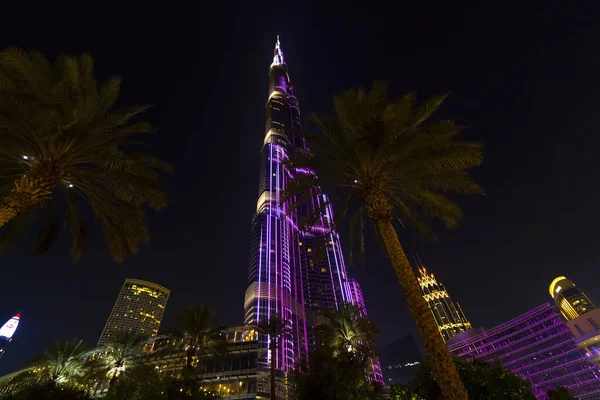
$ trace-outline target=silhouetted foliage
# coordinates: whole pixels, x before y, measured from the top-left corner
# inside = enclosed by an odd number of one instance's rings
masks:
[[[491,364],[476,360],[454,359],[460,377],[469,393],[469,400],[536,400],[529,382],[517,376],[499,364]],[[429,363],[424,362],[418,369],[414,379],[407,385],[399,386],[392,391],[396,397],[392,397],[392,400],[414,400],[418,399],[437,400],[443,400],[440,389],[433,377]]]
[[[297,373],[295,392],[298,400],[330,400],[343,399],[347,400],[372,399],[377,399],[382,389],[378,384],[369,381],[368,376],[370,371],[372,357],[376,355],[375,340],[376,327],[366,317],[361,315],[356,306],[341,304],[339,310],[325,312],[328,322],[318,327],[318,343],[314,351],[310,352],[308,369],[303,368],[303,374]]]
[[[563,387],[558,387],[554,390],[551,390],[547,392],[547,393],[549,400],[576,400],[576,398],[572,396],[569,392],[569,390]]]
[[[43,384],[37,384],[26,387],[22,390],[12,394],[0,397],[3,400],[88,400],[92,398],[84,391],[65,384],[60,384],[50,381]]]
[[[78,56],[60,56],[53,64],[38,52],[27,52],[17,48],[11,48],[0,52],[0,226],[0,250],[6,250],[34,219],[32,214],[58,197],[63,197],[64,215],[62,222],[52,213],[39,234],[32,250],[35,255],[43,255],[56,240],[61,224],[72,236],[71,256],[75,262],[82,257],[87,240],[87,228],[80,212],[81,204],[89,206],[103,229],[110,255],[120,263],[130,254],[137,254],[142,244],[148,242],[150,238],[144,211],[145,206],[158,210],[166,206],[167,200],[159,180],[159,172],[171,172],[171,165],[146,153],[141,137],[156,131],[148,122],[133,121],[147,110],[149,106],[138,106],[120,109],[114,107],[120,93],[121,79],[115,76],[104,82],[97,82],[94,72],[94,61],[89,54]]]

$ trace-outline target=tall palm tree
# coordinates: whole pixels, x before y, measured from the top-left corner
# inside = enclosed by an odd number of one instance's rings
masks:
[[[349,215],[350,236],[357,241],[360,250],[364,249],[364,226],[366,216],[371,221],[387,255],[390,259],[423,342],[426,354],[446,400],[467,400],[467,393],[441,337],[428,305],[422,295],[417,279],[401,245],[394,226],[396,222],[404,226],[411,225],[421,233],[433,237],[433,233],[426,223],[430,219],[439,219],[446,227],[453,228],[461,217],[461,210],[445,193],[482,193],[482,189],[474,182],[467,170],[481,164],[483,157],[481,144],[456,140],[461,128],[451,121],[443,120],[431,123],[430,118],[447,96],[435,96],[417,108],[413,93],[388,102],[387,97],[387,84],[375,82],[370,90],[350,90],[334,98],[335,115],[311,115],[321,134],[311,139],[312,150],[297,155],[288,164],[289,168],[300,167],[312,169],[314,174],[298,174],[289,186],[287,196],[299,203],[308,196],[311,188],[322,187],[330,194],[341,195],[341,209],[338,213],[337,226]]]
[[[64,342],[55,341],[49,348],[44,351],[43,355],[31,362],[30,367],[22,374],[16,377],[16,382],[22,382],[25,386],[49,383],[60,385],[78,385],[84,374],[84,369],[82,361],[83,356],[87,348],[82,340],[69,340]]]
[[[280,315],[274,313],[270,318],[259,321],[255,326],[258,332],[269,336],[270,363],[270,395],[271,400],[276,400],[277,396],[276,391],[276,381],[275,377],[276,371],[276,354],[278,339],[281,338],[286,337],[290,332],[285,320],[282,319]]]
[[[205,353],[210,352],[217,355],[221,355],[227,352],[226,341],[222,334],[220,329],[214,327],[215,317],[215,309],[204,305],[190,305],[181,310],[177,318],[178,326],[174,329],[169,331],[169,335],[174,338],[175,345],[183,349],[186,354],[186,362],[183,376],[184,382],[184,386],[188,388],[192,373],[198,359],[202,362],[202,357]]]
[[[147,110],[149,106],[138,106],[120,109],[114,107],[120,92],[121,78],[113,77],[101,83],[94,77],[94,62],[90,55],[59,57],[53,64],[38,52],[25,52],[15,47],[0,52],[0,228],[4,237],[15,237],[6,231],[21,229],[31,218],[31,212],[44,206],[60,193],[66,202],[64,222],[73,239],[71,251],[72,259],[79,260],[85,247],[86,228],[80,213],[81,202],[86,203],[93,211],[104,231],[109,252],[116,261],[121,262],[130,254],[137,254],[142,243],[149,241],[149,234],[143,209],[146,204],[157,211],[167,205],[166,197],[160,185],[158,171],[171,171],[170,164],[139,150],[144,143],[138,137],[155,131],[148,122],[133,122],[135,118]],[[35,250],[39,253],[45,251],[56,237],[59,225],[53,215],[40,234],[39,240],[47,242]]]
[[[134,332],[125,329],[116,332],[99,350],[103,353],[94,360],[89,362],[87,368],[91,371],[90,376],[96,375],[101,375],[109,378],[109,392],[113,388],[123,373],[135,365],[143,353],[143,346],[147,343],[149,339],[148,335]]]

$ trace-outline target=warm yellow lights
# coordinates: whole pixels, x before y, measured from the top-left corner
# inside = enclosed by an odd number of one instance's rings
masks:
[[[561,310],[567,319],[569,320],[577,318],[579,315],[577,312],[567,300],[563,298],[560,303],[560,306]]]
[[[449,298],[449,297],[446,291],[438,291],[440,292],[435,292],[428,294],[424,294],[424,296],[425,300],[429,302],[429,301],[442,298]]]
[[[559,281],[564,280],[567,278],[564,276],[560,276],[556,278],[555,278],[550,285],[549,290],[550,295],[551,295],[553,299],[556,292],[557,294],[561,289],[561,287],[559,285],[556,291],[555,289],[556,285]]]
[[[159,293],[156,291],[151,289],[151,288],[141,286],[137,286],[135,284],[131,286],[131,288],[134,293],[134,295],[139,295],[142,293],[146,293],[152,297],[157,298],[159,298]]]

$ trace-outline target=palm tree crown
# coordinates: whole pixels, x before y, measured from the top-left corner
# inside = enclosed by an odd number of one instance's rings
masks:
[[[150,239],[143,208],[145,204],[158,211],[166,205],[166,197],[159,183],[158,171],[170,171],[170,165],[145,153],[132,150],[137,146],[145,144],[136,137],[155,131],[148,122],[133,122],[134,118],[147,110],[149,106],[139,106],[116,110],[114,106],[120,93],[121,78],[113,77],[100,84],[94,76],[94,64],[91,56],[62,56],[53,64],[38,52],[25,52],[16,48],[11,48],[0,53],[0,194],[0,228],[9,229],[6,224],[17,217],[22,218],[14,224],[20,227],[29,218],[32,210],[44,205],[60,191],[66,202],[65,224],[73,239],[71,255],[77,261],[84,250],[86,229],[79,211],[82,199],[92,209],[103,228],[110,253],[115,260],[120,262],[128,255],[137,253],[142,243]],[[56,218],[52,218],[40,240],[53,241],[59,226]],[[38,251],[43,251],[49,246],[43,245]]]
[[[341,195],[338,224],[345,218],[350,218],[351,239],[357,240],[360,247],[364,246],[363,226],[367,215],[373,220],[396,220],[404,226],[412,226],[425,236],[436,237],[426,222],[432,218],[439,219],[448,227],[454,227],[461,217],[461,209],[445,194],[450,193],[482,193],[482,189],[471,178],[467,170],[482,163],[482,144],[455,139],[462,128],[448,119],[432,123],[427,122],[447,96],[436,96],[417,108],[414,94],[409,94],[389,103],[387,99],[387,85],[377,81],[368,92],[364,90],[350,90],[334,98],[335,115],[311,114],[311,119],[317,126],[321,134],[310,138],[311,149],[308,153],[300,154],[291,161],[292,166],[307,166],[315,173],[311,175],[298,174],[288,190],[289,197],[303,198],[311,187],[322,186],[328,193]]]
[[[371,323],[369,319],[361,315],[357,307],[350,304],[342,304],[337,311],[326,311],[322,314],[327,318],[327,322],[319,327],[320,338],[325,345],[331,348],[334,357],[347,353],[351,353],[360,354],[361,357],[366,358],[375,355],[375,336],[378,332],[376,327]]]
[[[77,385],[84,374],[84,367],[82,363],[82,359],[87,349],[82,340],[69,340],[64,342],[56,341],[39,357],[30,363],[30,367],[21,374],[14,377],[12,382],[29,386],[50,383],[60,385]]]
[[[215,315],[215,310],[210,307],[202,305],[191,305],[182,309],[177,318],[178,326],[169,332],[169,335],[175,339],[175,344],[185,350],[187,355],[186,367],[191,368],[195,363],[197,357],[201,357],[207,350],[219,355],[226,352],[226,341],[223,337],[220,330],[214,327]]]
[[[111,385],[115,383],[120,375],[136,363],[143,352],[143,346],[147,343],[149,339],[147,335],[126,330],[122,330],[116,332],[100,350],[104,353],[96,359],[99,371],[104,374],[110,379]],[[95,369],[93,365],[89,369]]]

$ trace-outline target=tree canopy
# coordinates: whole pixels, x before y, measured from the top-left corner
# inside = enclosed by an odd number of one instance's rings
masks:
[[[147,153],[147,143],[141,139],[156,130],[147,122],[135,120],[150,107],[139,106],[115,108],[121,88],[121,78],[114,76],[103,82],[96,80],[93,58],[88,54],[77,56],[61,55],[53,64],[39,52],[27,52],[17,48],[11,48],[0,52],[0,239],[0,250],[4,250],[34,221],[33,214],[44,207],[46,220],[33,247],[33,254],[44,254],[56,239],[62,224],[72,237],[71,257],[78,261],[82,256],[86,245],[87,227],[81,209],[83,204],[90,207],[104,231],[109,252],[116,261],[121,262],[129,255],[138,253],[141,245],[150,239],[144,210],[145,206],[158,210],[166,206],[167,200],[159,180],[159,172],[171,172],[171,165]],[[51,200],[62,197],[62,205]]]

